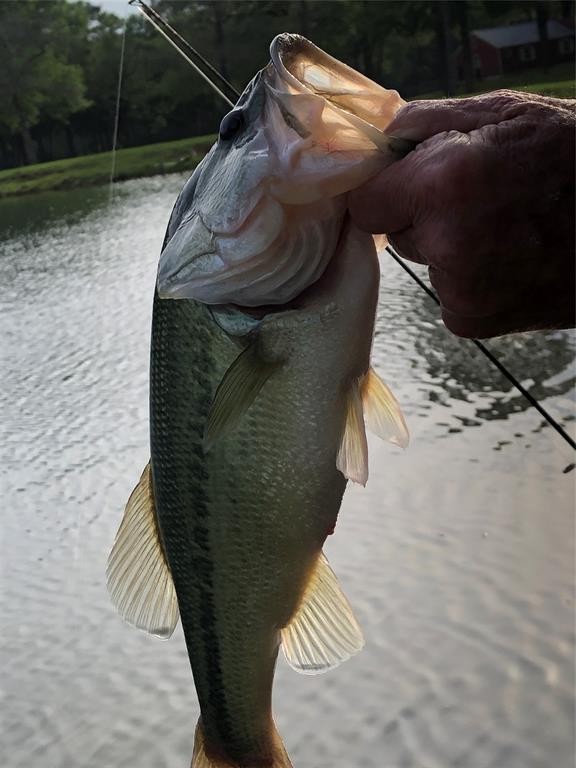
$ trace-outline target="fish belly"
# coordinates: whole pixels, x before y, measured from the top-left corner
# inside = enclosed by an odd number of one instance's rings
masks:
[[[326,535],[333,529],[346,482],[334,465],[341,424],[330,416],[338,393],[331,393],[315,372],[281,371],[270,379],[234,431],[205,452],[201,441],[215,389],[240,350],[214,323],[206,307],[193,301],[172,301],[155,299],[151,370],[151,449],[154,492],[162,538],[175,584],[187,646],[201,709],[201,718],[207,742],[224,755],[239,762],[272,753],[271,691],[281,629],[295,612]]]

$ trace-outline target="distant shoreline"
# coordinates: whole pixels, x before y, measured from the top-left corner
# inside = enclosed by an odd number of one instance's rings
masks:
[[[43,192],[97,186],[109,183],[112,164],[112,151],[70,158],[0,171],[0,200]],[[217,137],[216,135],[203,136],[117,150],[114,182],[130,179],[192,170],[201,160]]]
[[[113,154],[109,151],[101,153],[70,158],[0,171],[0,200],[42,192],[97,186],[109,183]],[[216,134],[117,150],[114,182],[130,179],[193,170],[217,138]],[[560,98],[574,98],[576,84],[574,78],[549,82],[540,82],[529,84],[516,83],[510,78],[493,78],[482,83],[483,87],[478,93],[506,88]],[[428,93],[420,98],[442,98],[442,93]]]

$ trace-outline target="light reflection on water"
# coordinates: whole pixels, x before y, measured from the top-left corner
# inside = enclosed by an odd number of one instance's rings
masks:
[[[275,689],[277,721],[297,768],[504,768],[569,768],[573,753],[573,646],[574,640],[573,477],[561,471],[574,457],[558,436],[471,344],[448,335],[437,318],[435,307],[394,263],[384,258],[381,297],[374,349],[375,364],[403,404],[413,438],[407,453],[371,440],[371,477],[367,487],[348,489],[336,534],[328,544],[330,558],[366,632],[366,650],[330,675],[302,679],[280,664]],[[47,195],[0,203],[3,433],[0,475],[3,501],[2,583],[3,765],[15,768],[41,761],[44,768],[158,768],[189,765],[197,707],[181,633],[165,644],[125,627],[110,609],[104,585],[104,564],[124,503],[147,458],[147,381],[150,310],[156,263],[165,225],[183,178],[165,177],[122,183],[110,209],[105,188]],[[488,342],[491,348],[573,434],[574,338],[573,332],[527,334]]]

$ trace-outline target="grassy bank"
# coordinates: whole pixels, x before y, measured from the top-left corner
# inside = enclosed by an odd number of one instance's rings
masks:
[[[111,171],[112,152],[100,153],[0,171],[0,198],[46,191],[98,185],[108,183]],[[202,158],[215,139],[215,135],[210,135],[181,140],[118,150],[116,157],[115,180],[121,180],[193,169]]]
[[[560,98],[576,98],[576,84],[574,72],[574,66],[572,62],[568,62],[550,67],[548,71],[537,69],[501,76],[497,78],[484,81],[483,88],[477,92],[483,92],[502,88],[506,88]]]
[[[473,91],[466,93],[462,84],[458,87],[457,97],[464,97],[501,89],[509,89],[559,98],[576,98],[576,81],[574,75],[574,67],[572,63],[563,63],[550,68],[546,71],[538,68],[489,78],[477,83]],[[444,95],[440,90],[420,95],[416,98],[440,98]]]
[[[0,198],[46,191],[104,184],[109,181],[112,161],[111,152],[90,155],[0,171]],[[117,152],[115,179],[120,180],[180,171],[189,171],[195,167],[215,139],[215,135],[211,135],[120,150]],[[474,93],[479,93],[507,88],[563,98],[574,98],[576,86],[572,65],[560,65],[547,71],[535,70],[484,80]],[[443,95],[439,92],[423,95],[419,98],[437,98]],[[460,92],[460,96],[471,95]]]

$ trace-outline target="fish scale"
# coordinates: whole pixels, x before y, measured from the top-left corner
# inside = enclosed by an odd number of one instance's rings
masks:
[[[333,531],[348,478],[365,485],[368,475],[366,424],[382,437],[405,446],[408,434],[396,400],[369,365],[380,274],[372,237],[356,229],[346,216],[344,192],[394,159],[381,130],[352,112],[356,107],[382,127],[402,102],[396,94],[371,83],[298,36],[277,37],[270,48],[273,62],[254,79],[241,100],[243,110],[224,122],[222,136],[188,181],[173,209],[160,262],[152,325],[150,414],[151,458],[129,500],[108,564],[108,586],[114,603],[130,624],[168,638],[181,617],[201,712],[195,739],[192,768],[290,768],[291,764],[272,720],[271,699],[274,670],[280,645],[289,664],[302,673],[315,674],[332,668],[362,649],[363,635],[321,547]],[[330,93],[341,94],[343,82],[348,83],[349,113],[312,89],[314,72],[330,79]],[[307,126],[306,136],[294,130],[294,119]],[[367,88],[374,89],[372,107],[367,103]]]
[[[260,748],[265,736],[252,732],[258,711],[265,710],[260,719],[268,734],[272,672],[279,642],[278,628],[287,622],[301,594],[305,577],[332,521],[346,482],[335,466],[335,455],[340,427],[334,431],[333,449],[327,460],[330,470],[327,477],[321,464],[315,470],[320,488],[311,504],[309,484],[302,492],[302,463],[292,456],[300,449],[291,436],[306,410],[318,410],[318,392],[313,389],[289,404],[292,408],[280,410],[274,401],[284,400],[284,392],[264,391],[234,435],[205,457],[202,448],[203,431],[214,390],[238,348],[210,321],[206,308],[192,301],[168,302],[156,299],[154,309],[151,376],[151,442],[154,485],[160,528],[175,582],[188,649],[191,657],[207,735],[229,744],[238,741],[238,729],[246,735],[237,750]],[[290,572],[286,549],[299,549],[298,579]],[[269,604],[274,603],[278,615],[269,622]],[[233,712],[235,728],[228,725]],[[268,624],[263,637],[261,624]],[[260,689],[252,683],[260,678]],[[316,536],[310,541],[310,528]],[[284,603],[277,598],[286,595]]]
[[[346,457],[340,464],[339,456],[350,428],[357,431],[356,444],[365,425],[355,417],[359,385],[367,375],[378,292],[378,261],[371,237],[346,224],[337,251],[321,281],[308,292],[297,308],[269,314],[255,323],[231,307],[218,323],[207,306],[193,300],[171,301],[154,298],[151,355],[151,500],[163,557],[175,590],[201,711],[193,768],[229,766],[283,768],[290,765],[272,722],[271,697],[275,663],[281,642],[291,665],[304,672],[324,671],[361,649],[362,635],[322,553],[323,542],[334,529],[348,473]],[[204,437],[223,384],[247,351],[255,349],[247,374],[258,360],[275,361],[272,373],[229,431],[218,435],[208,450]],[[132,613],[126,591],[112,586],[124,578],[135,586],[138,607],[147,600],[140,569],[126,553],[130,520],[142,506],[147,493],[137,488],[127,506],[128,527],[118,535],[111,558],[112,594],[124,615],[136,625],[167,637],[177,620],[169,618],[156,629],[152,620],[163,612]],[[251,330],[246,337],[231,337],[221,326]],[[393,400],[386,400],[387,419],[397,406]],[[153,582],[150,593],[155,606],[161,605]],[[152,552],[146,538],[138,551]],[[242,376],[233,379],[242,388]]]

